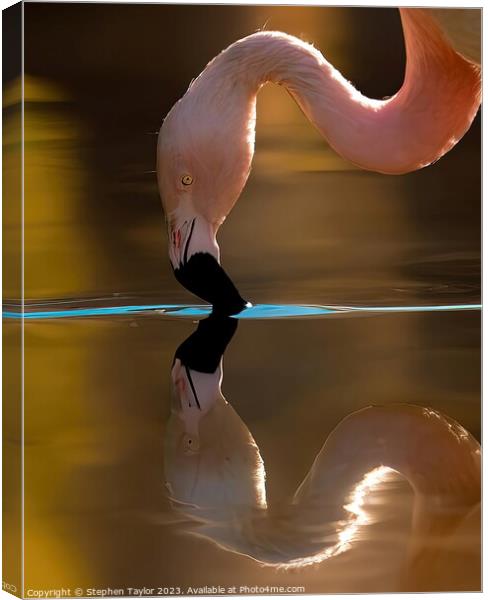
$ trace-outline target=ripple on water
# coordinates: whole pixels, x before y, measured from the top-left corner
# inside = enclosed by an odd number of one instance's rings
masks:
[[[278,304],[258,304],[246,308],[234,318],[241,319],[281,319],[335,316],[354,313],[372,313],[381,314],[392,313],[427,312],[481,310],[482,304],[470,304],[418,306],[336,306],[314,305]],[[79,308],[63,306],[63,310],[56,310],[56,303],[52,301],[49,305],[49,310],[34,310],[27,308],[23,314],[24,319],[49,319],[95,317],[155,313],[162,317],[194,319],[209,316],[211,312],[211,306],[205,305],[152,304]],[[20,319],[22,316],[21,307],[10,306],[3,314],[4,318]]]

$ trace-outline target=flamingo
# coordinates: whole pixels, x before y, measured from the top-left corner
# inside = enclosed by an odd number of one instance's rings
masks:
[[[175,511],[188,520],[184,531],[211,541],[227,551],[247,556],[263,566],[281,568],[301,568],[322,563],[345,552],[352,552],[361,536],[361,530],[370,522],[365,506],[366,497],[395,471],[408,481],[414,492],[412,527],[408,548],[409,570],[421,566],[428,551],[431,560],[437,560],[440,552],[431,549],[433,542],[446,543],[480,505],[481,449],[475,438],[453,419],[430,408],[405,404],[366,407],[345,417],[329,435],[307,474],[290,501],[277,506],[268,507],[265,466],[257,444],[247,426],[221,392],[223,374],[222,357],[237,328],[238,320],[228,317],[210,317],[199,322],[198,329],[177,349],[171,373],[173,395],[172,408],[165,436],[165,478],[169,497]]]
[[[157,177],[168,228],[169,258],[177,280],[191,292],[212,304],[215,313],[236,314],[247,304],[220,263],[220,251],[216,238],[217,232],[238,199],[249,175],[254,149],[257,93],[264,84],[271,82],[285,87],[310,121],[339,154],[361,168],[387,174],[404,174],[424,167],[436,161],[452,148],[468,130],[479,108],[481,92],[481,72],[479,64],[457,52],[432,15],[433,10],[400,8],[406,51],[406,70],[402,87],[393,97],[383,100],[371,99],[361,94],[312,45],[285,33],[274,31],[259,31],[235,42],[213,59],[190,85],[186,93],[173,107],[164,119],[158,138]]]

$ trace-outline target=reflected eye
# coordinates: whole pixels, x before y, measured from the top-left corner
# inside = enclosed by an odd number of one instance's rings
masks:
[[[181,442],[183,453],[186,455],[191,455],[199,452],[200,446],[199,440],[197,436],[189,434],[184,434]]]
[[[191,175],[187,174],[186,174],[182,177],[181,181],[183,185],[188,186],[192,184],[193,182],[193,178]]]

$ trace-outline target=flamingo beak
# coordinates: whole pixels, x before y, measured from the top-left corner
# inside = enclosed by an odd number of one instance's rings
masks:
[[[241,312],[248,304],[241,296],[230,278],[213,255],[206,252],[196,252],[185,263],[174,270],[176,279],[188,290],[213,305],[213,315],[232,315]]]

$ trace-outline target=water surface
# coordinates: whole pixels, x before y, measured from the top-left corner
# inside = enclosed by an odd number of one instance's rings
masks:
[[[301,585],[309,592],[427,589],[475,589],[478,585],[479,529],[469,524],[448,543],[444,539],[438,566],[426,575],[418,572],[404,578],[412,504],[412,489],[401,479],[388,480],[368,501],[372,524],[362,531],[360,543],[352,550],[315,567],[285,572],[262,567],[252,559],[223,550],[208,540],[189,537],[171,509],[165,486],[165,439],[171,403],[170,372],[175,349],[196,327],[190,320],[166,320],[151,315],[34,321],[26,324],[26,452],[27,565],[30,569],[32,586],[76,585],[80,580],[101,586]],[[479,312],[448,312],[374,315],[358,319],[243,320],[225,355],[223,392],[256,441],[265,465],[268,504],[277,506],[293,494],[329,434],[344,417],[365,406],[405,403],[431,407],[454,418],[479,439]],[[51,564],[48,570],[39,559],[39,552]]]

